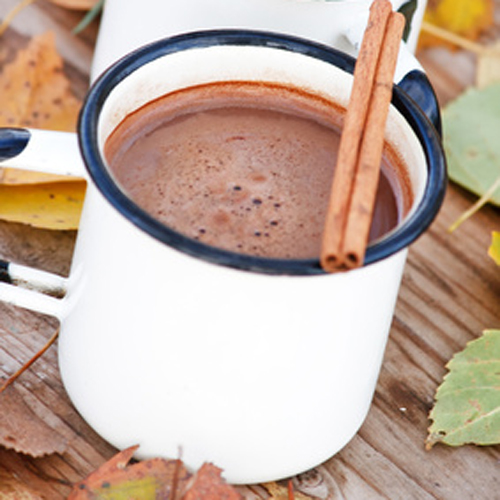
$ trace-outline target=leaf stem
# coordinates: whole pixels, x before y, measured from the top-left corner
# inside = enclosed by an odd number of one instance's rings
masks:
[[[104,4],[104,0],[99,0],[91,10],[89,10],[77,26],[73,29],[72,33],[76,35],[83,31],[97,16],[102,10]]]
[[[435,36],[461,48],[472,52],[478,55],[483,55],[488,51],[488,47],[471,41],[454,33],[439,27],[426,21],[423,21],[421,27],[421,31],[425,32],[431,35]]]
[[[452,232],[457,229],[460,225],[477,212],[485,205],[488,203],[496,191],[500,186],[500,175],[483,195],[449,227],[448,232]]]
[[[58,337],[59,333],[59,327],[41,350],[37,352],[34,356],[12,375],[0,386],[0,394],[10,385],[23,373],[33,365],[50,347],[54,343]]]
[[[6,15],[4,19],[0,25],[0,36],[2,36],[9,26],[14,18],[18,14],[26,7],[31,4],[35,2],[35,0],[21,0],[18,4],[13,7]]]

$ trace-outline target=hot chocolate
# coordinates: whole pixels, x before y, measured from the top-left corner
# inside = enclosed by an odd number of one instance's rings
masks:
[[[289,87],[250,82],[226,82],[199,86],[175,92],[148,104],[123,120],[107,141],[105,152],[112,173],[125,192],[141,207],[163,223],[179,232],[213,246],[240,253],[275,258],[316,258],[319,254],[323,228],[340,136],[342,109],[329,101]],[[374,240],[394,228],[411,204],[412,195],[402,167],[392,149],[387,145],[383,163],[370,239]]]

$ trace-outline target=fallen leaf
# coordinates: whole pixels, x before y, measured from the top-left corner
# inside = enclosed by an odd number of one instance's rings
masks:
[[[197,472],[192,480],[188,484],[182,500],[242,500],[242,496],[232,487],[225,482],[221,476],[221,469],[209,463],[205,463]]]
[[[81,102],[72,95],[69,82],[63,73],[63,62],[55,47],[55,37],[51,32],[32,39],[26,49],[20,51],[12,62],[6,66],[0,76],[0,126],[43,128],[54,130],[71,131],[75,129]],[[0,173],[0,218],[50,229],[77,229],[86,187],[86,182],[72,178],[4,168]],[[34,184],[45,184],[38,187]]]
[[[476,84],[479,89],[484,88],[494,83],[500,83],[500,41],[497,41],[496,43],[490,46],[485,46],[478,56],[476,74]]]
[[[494,0],[429,0],[424,16],[424,20],[428,23],[445,29],[451,32],[472,40],[476,39],[482,32],[494,24]],[[423,48],[436,45],[443,45],[443,40],[432,35],[422,32],[419,41],[420,48]]]
[[[0,219],[27,224],[37,227],[58,230],[69,230],[78,228],[85,191],[85,181],[69,182],[47,183],[35,185],[29,184],[8,186],[0,185]]]
[[[49,32],[32,39],[26,49],[19,51],[15,59],[5,67],[0,77],[0,126],[15,126],[39,128],[52,130],[69,131],[75,130],[81,103],[71,92],[70,85],[63,72],[63,62],[55,47],[55,35]]]
[[[81,482],[75,484],[67,500],[128,500],[136,498],[143,500],[169,499],[188,500],[242,500],[241,496],[236,489],[226,483],[221,476],[221,469],[210,463],[204,463],[194,476],[186,469],[181,460],[171,460],[156,458],[129,464],[138,446],[134,446],[120,452]]]
[[[0,500],[44,500],[43,496],[35,491],[27,485],[19,481],[15,478],[4,473],[0,472]]]
[[[446,107],[443,111],[443,117],[444,145],[448,162],[449,175],[452,180],[472,192],[480,196],[484,195],[496,182],[499,176],[500,154],[500,142],[497,137],[500,129],[500,83],[481,89],[470,89]],[[500,206],[500,190],[496,189],[494,193],[489,197],[489,201]]]
[[[21,395],[14,386],[10,386],[0,394],[0,415],[2,415],[0,422],[0,444],[6,448],[21,453],[35,457],[39,457],[55,453],[65,453],[68,444],[66,439],[46,424],[44,420],[34,413],[34,412],[26,403]]]
[[[471,217],[480,210],[480,209],[491,201],[491,198],[500,187],[500,175],[491,186],[482,195],[476,202],[458,217],[456,221],[449,227],[448,231],[452,232],[457,229],[460,225]]]
[[[500,444],[500,330],[486,330],[481,338],[468,343],[463,351],[455,355],[447,365],[449,372],[445,377],[443,382],[436,392],[435,404],[429,416],[432,421],[426,443],[428,450],[436,443],[442,443],[452,446],[458,446],[466,444],[487,445]]]
[[[10,185],[42,184],[60,182],[77,182],[74,177],[68,176],[51,174],[11,168],[0,169],[0,184],[5,186]]]
[[[496,264],[500,266],[500,232],[494,231],[492,234],[492,241],[488,251],[488,255],[494,260]]]
[[[154,500],[158,498],[168,499],[172,493],[172,484],[176,484],[176,498],[181,498],[178,494],[184,489],[191,475],[179,460],[151,459],[129,465],[130,460],[138,447],[134,446],[120,452],[84,480],[74,486],[67,500],[126,500],[132,498],[139,498],[143,500]]]
[[[261,485],[266,489],[270,496],[268,500],[289,500],[289,491],[288,486],[283,485],[277,482],[269,482]],[[294,491],[293,496],[294,500],[311,500],[311,497],[300,492]]]
[[[53,3],[60,6],[68,9],[77,10],[88,10],[95,6],[95,4],[100,0],[49,0]]]

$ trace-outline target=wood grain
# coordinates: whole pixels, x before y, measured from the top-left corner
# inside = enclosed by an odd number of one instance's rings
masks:
[[[424,446],[434,394],[446,371],[445,363],[469,341],[479,336],[484,329],[498,327],[500,320],[500,273],[487,254],[491,231],[500,228],[499,210],[487,207],[451,234],[446,229],[474,200],[473,196],[451,184],[442,210],[432,227],[411,248],[382,369],[371,410],[359,433],[341,452],[322,465],[293,479],[297,490],[319,499],[350,500],[392,499],[492,500],[500,499],[500,446],[451,448],[439,445],[428,452]],[[16,388],[33,411],[69,441],[67,453],[35,459],[0,448],[0,478],[14,476],[51,500],[65,499],[72,483],[83,478],[114,454],[115,450],[96,435],[79,416],[66,396],[58,371],[57,348],[53,347],[16,384]],[[77,38],[69,32],[82,16],[39,0],[18,17],[0,41],[0,64],[5,63],[30,36],[48,29],[55,30],[75,94],[83,96],[88,85],[88,76],[97,24]],[[74,232],[45,231],[0,221],[0,257],[63,274],[68,274],[75,237]],[[58,326],[54,319],[0,303],[0,376],[8,376],[39,349]],[[418,55],[435,87],[442,106],[474,81],[474,58],[466,53],[432,49]],[[269,496],[263,484],[239,488],[247,499],[263,499]],[[15,4],[15,0],[1,0],[0,18]]]

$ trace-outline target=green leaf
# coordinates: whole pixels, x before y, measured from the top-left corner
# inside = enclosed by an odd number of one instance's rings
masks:
[[[484,195],[500,176],[500,142],[499,138],[500,122],[500,83],[495,83],[483,89],[470,89],[444,109],[443,114],[444,145],[448,161],[449,175],[452,180],[467,189],[480,196]],[[496,189],[488,201],[500,206],[500,189]]]
[[[500,232],[494,231],[492,234],[492,241],[488,251],[488,255],[494,260],[496,264],[500,266]]]
[[[433,422],[429,429],[429,433],[426,443],[428,449],[439,442],[452,446],[460,446],[466,444],[491,445],[500,443],[500,330],[486,330],[481,338],[468,343],[465,349],[456,355],[447,365],[449,372],[445,377],[443,382],[436,392],[435,405],[430,414],[430,418]]]

